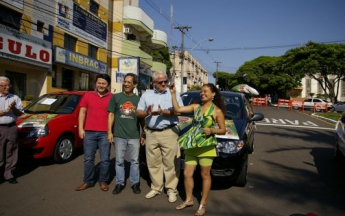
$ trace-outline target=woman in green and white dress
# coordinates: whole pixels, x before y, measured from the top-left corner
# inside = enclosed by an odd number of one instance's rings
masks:
[[[211,177],[210,172],[213,160],[216,156],[216,149],[217,141],[214,134],[225,134],[226,132],[224,113],[225,109],[224,103],[218,89],[212,84],[208,83],[203,86],[200,92],[201,104],[193,104],[186,106],[180,107],[177,102],[176,97],[176,91],[173,84],[170,89],[172,96],[172,101],[175,112],[182,113],[194,113],[193,124],[191,128],[183,135],[178,140],[180,145],[185,148],[184,182],[186,193],[186,200],[180,205],[176,207],[177,211],[194,205],[193,191],[194,183],[193,175],[196,166],[199,164],[201,169],[202,183],[202,196],[198,210],[195,214],[197,216],[206,214],[206,205],[211,186]]]

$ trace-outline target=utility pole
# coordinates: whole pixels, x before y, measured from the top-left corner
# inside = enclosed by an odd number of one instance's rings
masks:
[[[189,31],[187,30],[193,27],[187,26],[180,26],[173,28],[176,29],[180,30],[182,36],[181,41],[181,49],[180,53],[181,63],[181,92],[179,93],[183,93],[184,87],[183,89],[184,81],[184,75],[183,71],[184,63],[184,37],[185,31]]]
[[[218,78],[218,72],[219,64],[222,62],[218,62],[217,61],[213,62],[216,63],[216,75],[215,86],[217,86]]]
[[[174,83],[176,83],[175,78],[176,78],[176,74],[175,63],[176,51],[178,47],[176,46],[172,46],[173,52],[172,51],[173,59],[173,71],[172,78]]]

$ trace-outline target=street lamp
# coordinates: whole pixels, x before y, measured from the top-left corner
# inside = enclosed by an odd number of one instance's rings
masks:
[[[208,41],[212,42],[213,40],[213,38],[209,38],[202,40],[195,44],[195,46],[189,51],[192,52],[201,42]]]

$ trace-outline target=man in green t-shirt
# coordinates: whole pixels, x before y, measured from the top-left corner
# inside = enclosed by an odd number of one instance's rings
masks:
[[[130,167],[130,177],[131,187],[134,193],[137,194],[141,193],[140,186],[139,159],[140,144],[141,140],[144,141],[144,139],[140,139],[140,135],[139,120],[136,116],[136,110],[140,97],[132,92],[138,83],[138,76],[132,73],[127,73],[124,79],[123,86],[123,92],[119,93],[113,95],[109,102],[108,109],[108,141],[115,144],[115,156],[116,160],[115,164],[116,178],[116,185],[113,194],[119,194],[125,188],[125,166],[124,162],[127,146],[129,147],[129,155],[131,164]]]

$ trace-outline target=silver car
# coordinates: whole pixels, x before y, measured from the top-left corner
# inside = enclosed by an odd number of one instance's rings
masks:
[[[336,161],[338,161],[343,158],[343,157],[345,154],[345,134],[344,130],[345,126],[345,112],[338,121],[335,128],[336,134],[335,150],[334,157]]]

